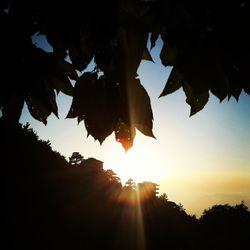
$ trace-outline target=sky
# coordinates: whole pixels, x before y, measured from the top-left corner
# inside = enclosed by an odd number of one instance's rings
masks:
[[[29,122],[31,126],[37,133],[41,139],[50,140],[52,148],[68,158],[74,152],[79,152],[86,158],[93,157],[104,162],[104,169],[112,169],[121,179],[123,184],[131,177],[135,182],[150,181],[156,182],[159,186],[160,194],[166,193],[169,199],[177,203],[181,203],[189,214],[194,214],[199,217],[204,209],[216,204],[227,204],[235,205],[243,200],[250,208],[250,96],[242,92],[238,103],[234,98],[221,102],[210,93],[209,101],[202,111],[189,118],[190,107],[186,104],[183,89],[165,97],[158,98],[164,87],[172,68],[161,66],[159,55],[162,46],[162,42],[159,38],[156,47],[152,49],[151,54],[155,62],[142,61],[138,70],[138,74],[142,84],[146,89],[150,97],[154,116],[154,124],[153,131],[156,139],[145,136],[138,131],[132,148],[126,153],[120,143],[116,142],[114,134],[108,137],[101,145],[91,137],[88,137],[83,122],[78,125],[76,119],[65,119],[71,104],[72,98],[61,93],[57,97],[59,113],[59,120],[52,114],[48,119],[47,126],[33,119],[25,106],[20,121],[24,123]],[[35,44],[49,51],[51,48],[41,36],[32,38]]]

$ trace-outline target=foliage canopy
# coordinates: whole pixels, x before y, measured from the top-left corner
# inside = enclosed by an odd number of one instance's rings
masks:
[[[25,101],[31,115],[36,119],[46,124],[48,116],[52,113],[58,116],[56,94],[60,91],[67,95],[74,96],[67,118],[77,118],[79,122],[84,120],[87,132],[101,143],[114,131],[117,140],[127,151],[132,145],[137,129],[147,136],[153,137],[153,116],[149,96],[137,76],[137,69],[142,59],[153,61],[146,44],[150,34],[151,48],[155,46],[156,40],[160,35],[164,44],[160,54],[163,66],[173,66],[170,76],[160,96],[166,96],[182,87],[186,96],[186,102],[191,106],[190,116],[203,109],[209,98],[210,92],[222,100],[232,97],[238,99],[242,90],[250,95],[250,78],[248,72],[250,51],[249,46],[249,2],[233,0],[225,2],[221,1],[144,0],[136,0],[84,1],[74,0],[61,2],[45,0],[26,1],[22,0],[1,1],[0,26],[2,45],[2,82],[0,96],[0,106],[4,120],[11,122],[18,122]],[[37,33],[45,35],[53,49],[53,53],[48,53],[32,44],[32,36]],[[94,58],[95,68],[92,72],[83,72]],[[76,80],[74,88],[69,79]],[[71,63],[65,60],[68,55]]]

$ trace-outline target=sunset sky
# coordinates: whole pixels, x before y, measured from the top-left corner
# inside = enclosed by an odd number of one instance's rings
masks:
[[[25,107],[22,114],[21,123],[29,122],[41,139],[50,140],[52,148],[68,158],[73,152],[80,152],[85,158],[92,157],[104,161],[104,169],[113,169],[121,179],[123,183],[130,177],[136,182],[145,181],[152,181],[160,184],[160,193],[166,193],[171,201],[182,203],[187,212],[199,216],[204,209],[216,204],[228,203],[233,205],[244,200],[250,208],[250,96],[242,92],[238,104],[235,99],[225,100],[221,103],[215,96],[211,95],[208,103],[202,111],[189,118],[189,107],[185,101],[185,96],[182,89],[166,97],[158,98],[168,78],[171,68],[166,68],[160,64],[159,55],[162,44],[159,39],[157,45],[151,52],[155,63],[143,61],[140,66],[138,72],[141,82],[148,92],[150,97],[154,116],[154,132],[156,140],[142,135],[138,130],[133,147],[126,154],[120,143],[116,143],[114,133],[105,140],[102,146],[91,137],[86,138],[87,134],[83,122],[77,125],[77,119],[65,119],[71,104],[72,98],[60,93],[57,98],[59,113],[59,121],[53,114],[49,117],[47,126],[33,119]],[[42,39],[35,38],[34,42],[39,46],[43,46],[46,50],[50,49]]]

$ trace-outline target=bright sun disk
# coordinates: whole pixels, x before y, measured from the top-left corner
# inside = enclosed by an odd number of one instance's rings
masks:
[[[143,145],[135,145],[126,153],[123,151],[116,152],[115,155],[113,154],[109,161],[105,163],[105,169],[112,168],[115,173],[120,177],[123,184],[131,177],[135,182],[151,181],[157,183],[164,177],[166,176],[167,167],[162,162],[159,155],[151,149]]]

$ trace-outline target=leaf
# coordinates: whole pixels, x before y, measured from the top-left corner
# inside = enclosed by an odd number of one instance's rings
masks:
[[[93,86],[97,80],[97,74],[95,73],[86,72],[77,80],[75,84],[72,103],[69,111],[66,117],[67,118],[76,118],[74,117],[85,115],[89,110],[91,106],[90,103],[92,101],[93,91],[94,91]]]
[[[249,96],[250,94],[250,86],[248,87],[244,87],[245,94],[246,92]]]
[[[52,111],[58,118],[58,113],[56,101],[55,94],[54,90],[51,87],[48,82],[44,81],[39,81],[39,78],[37,82],[36,82],[32,85],[27,90],[25,94],[25,100],[28,106],[28,108],[32,116],[36,119],[43,122],[46,126],[47,121],[47,117],[51,114]]]
[[[241,93],[242,89],[242,87],[236,84],[233,85],[231,81],[230,84],[229,88],[228,101],[232,95],[236,100],[237,102],[239,101],[239,97]]]
[[[151,47],[150,45],[150,49],[151,51],[153,47],[154,49],[157,40],[159,36],[159,33],[157,32],[152,32],[150,37]]]
[[[156,139],[155,135],[153,133],[151,125],[137,124],[135,124],[137,129],[142,133],[145,135]]]
[[[165,46],[163,46],[161,51],[160,56],[161,61],[164,66],[172,66],[176,64],[178,53],[178,49],[175,47],[171,47],[166,44],[163,45]]]
[[[50,103],[51,107],[51,111],[54,113],[57,118],[59,118],[58,115],[58,110],[56,102],[56,98],[54,90],[50,88],[49,84],[47,83],[45,83],[46,88],[47,90]]]
[[[116,141],[121,143],[125,150],[126,151],[128,151],[133,145],[133,143],[136,131],[134,126],[129,126],[124,123],[125,122],[119,121],[115,130],[115,133]]]
[[[102,108],[102,110],[94,110],[90,113],[85,116],[84,119],[85,126],[88,133],[90,135],[96,140],[98,140],[101,145],[105,139],[114,131],[114,124],[112,120],[109,115],[108,110],[107,112],[106,108]]]
[[[47,123],[47,117],[51,114],[51,110],[50,110],[46,107],[43,105],[42,101],[35,97],[30,97],[26,99],[26,101],[29,111],[33,118],[44,123],[45,126]]]
[[[60,76],[60,78],[55,78],[55,77],[48,80],[52,87],[53,86],[57,91],[61,91],[65,94],[71,96],[73,96],[73,89],[74,89],[70,82],[70,81],[67,76],[63,74],[63,75]]]
[[[143,51],[142,58],[143,60],[147,60],[148,61],[154,62],[152,57],[150,53],[146,47]]]
[[[179,71],[176,67],[174,67],[171,72],[166,84],[162,92],[159,97],[166,96],[164,95],[170,94],[174,92],[180,88],[182,86],[183,82],[183,77]]]
[[[84,120],[85,116],[86,115],[79,115],[78,114],[77,119],[78,124],[82,121]],[[73,118],[74,118],[74,117],[73,116]]]
[[[72,118],[80,117],[84,117],[84,115],[82,115],[78,114],[77,110],[78,108],[75,101],[74,102],[74,98],[72,102],[72,103],[67,115],[66,115],[65,119]],[[80,119],[80,121],[78,118],[78,123],[79,123],[84,119]]]
[[[194,94],[193,88],[186,82],[184,82],[183,86],[183,90],[185,93],[186,97],[186,101],[189,105],[190,104],[193,98]]]
[[[151,137],[154,137],[152,130],[153,126],[153,116],[150,99],[145,89],[141,84],[139,80],[140,79],[132,79],[130,80],[130,84],[128,87],[128,91],[127,93],[129,112],[131,124],[135,125],[138,130],[144,134]]]
[[[107,43],[95,53],[95,59],[94,59],[97,66],[99,70],[106,72],[110,72],[115,69],[116,65],[117,66],[115,62],[115,50],[112,49],[110,45],[110,43]],[[118,59],[121,60],[121,59],[122,58]]]
[[[208,101],[209,97],[209,95],[208,91],[201,94],[199,94],[195,93],[191,86],[187,83],[184,83],[183,88],[184,91],[186,95],[186,101],[191,107],[190,116],[194,115],[195,114],[204,108],[204,107]]]
[[[100,144],[104,141],[106,137],[110,135],[114,130],[117,119],[116,112],[115,108],[118,106],[113,104],[110,98],[111,89],[107,89],[110,84],[107,83],[106,79],[103,75],[97,80],[97,73],[88,73],[83,74],[76,83],[74,93],[72,104],[69,112],[66,118],[78,118],[78,123],[84,119],[85,126],[89,136],[90,134],[95,140],[99,140]]]
[[[178,61],[176,62],[178,69],[182,75],[184,81],[188,83],[196,94],[201,94],[209,90],[212,84],[217,81],[218,73],[214,73],[216,72],[214,64],[215,64],[214,60],[215,60],[213,55],[209,55],[211,54],[210,50],[204,51],[206,49],[196,48],[189,49],[179,50],[178,55]]]
[[[77,48],[81,56],[81,60],[83,61],[85,66],[87,66],[91,61],[94,56],[94,54],[93,49],[91,45],[91,41],[90,37],[87,33],[86,30],[84,33],[81,29],[80,33],[79,48],[77,45]]]
[[[211,86],[211,91],[218,99],[219,97],[220,102],[221,102],[225,99],[229,92],[229,82],[227,77],[225,73],[223,72],[218,72],[216,76],[215,76],[213,80],[213,84]]]
[[[206,93],[200,94],[194,97],[190,105],[191,105],[191,109],[190,116],[191,116],[202,110],[208,101],[209,97],[209,93],[208,92],[204,92]]]
[[[90,109],[86,113],[84,118],[85,126],[89,134],[99,141],[101,145],[108,135],[109,136],[115,129],[115,125],[117,122],[117,113],[115,109],[117,105],[113,106],[112,100],[110,100],[109,95],[107,89],[108,84],[106,80],[105,76],[101,76],[95,83],[91,98],[89,105],[91,105]]]
[[[85,49],[84,51],[83,47],[81,51],[79,51],[73,47],[73,48],[69,50],[69,57],[72,63],[72,64],[77,70],[82,71],[86,68],[91,61],[93,57],[93,53],[89,50]]]
[[[124,74],[123,78],[128,79],[136,75],[136,73],[142,59],[143,52],[146,47],[148,33],[147,32],[143,26],[136,22],[135,23],[131,23],[127,25],[126,29],[120,29],[119,34],[119,42],[121,49],[120,51],[121,55],[121,61],[122,67],[124,72],[122,73]]]
[[[70,61],[71,59],[72,64],[74,67],[75,68],[80,71],[84,70],[87,66],[84,61],[82,57],[81,58],[81,54],[76,50],[78,49],[73,48],[71,49],[70,49],[68,53],[69,55]]]
[[[57,62],[58,64],[59,69],[63,71],[63,73],[64,71],[66,75],[70,77],[70,79],[75,80],[79,79],[78,78],[78,76],[73,66],[71,66],[73,65],[63,60],[60,60]]]

